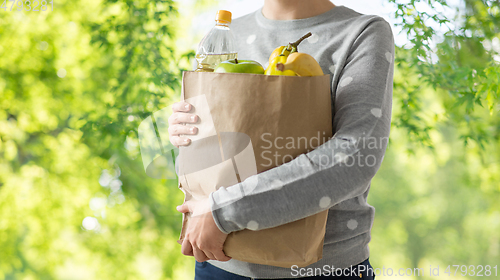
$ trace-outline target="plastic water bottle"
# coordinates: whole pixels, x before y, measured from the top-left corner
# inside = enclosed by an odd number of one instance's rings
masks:
[[[206,36],[202,40],[199,45],[196,55],[196,59],[198,63],[197,67],[195,71],[200,72],[213,72],[219,63],[223,61],[237,58],[237,53],[235,41],[233,34],[231,33],[230,26],[232,18],[231,12],[223,10],[218,10],[216,17],[216,24]]]

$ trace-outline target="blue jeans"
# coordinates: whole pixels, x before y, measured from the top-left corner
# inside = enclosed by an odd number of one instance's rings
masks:
[[[352,266],[357,272],[352,274],[348,272],[336,272],[336,274],[341,276],[326,276],[324,270],[322,270],[323,275],[305,277],[299,278],[289,278],[273,279],[276,280],[288,280],[295,279],[318,280],[374,280],[375,278],[374,272],[373,268],[369,262],[369,259],[366,259],[365,261],[357,265]],[[207,262],[200,262],[202,263],[196,261],[195,270],[195,280],[258,280],[260,279],[246,277],[231,273],[214,266]],[[359,277],[358,266],[365,266],[364,272],[361,273],[363,277]],[[298,270],[294,270],[290,269],[290,275],[297,275]],[[300,275],[307,273],[307,270],[303,270],[304,272]]]

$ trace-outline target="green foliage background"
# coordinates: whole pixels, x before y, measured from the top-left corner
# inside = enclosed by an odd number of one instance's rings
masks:
[[[137,129],[140,121],[178,98],[181,71],[190,67],[191,49],[187,47],[200,38],[186,38],[190,20],[205,9],[214,5],[214,1],[196,1],[182,13],[178,13],[182,2],[167,0],[134,1],[124,0],[100,0],[74,1],[60,0],[54,3],[54,11],[38,12],[17,12],[0,9],[0,279],[193,279],[194,259],[181,255],[178,239],[181,217],[174,208],[183,202],[183,193],[178,190],[175,182],[148,178],[144,172],[138,146]],[[447,265],[500,265],[500,133],[499,104],[500,86],[500,6],[498,1],[466,0],[454,18],[441,12],[447,5],[446,0],[412,1],[387,0],[410,42],[405,46],[398,46],[395,82],[393,125],[389,147],[381,170],[373,181],[369,203],[376,207],[370,258],[374,267],[424,267],[440,265],[442,273]],[[95,217],[99,223],[95,231],[82,228],[84,217]],[[441,274],[440,279],[483,279],[488,277],[451,277]]]

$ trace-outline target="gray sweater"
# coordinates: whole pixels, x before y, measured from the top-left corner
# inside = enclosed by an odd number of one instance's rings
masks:
[[[308,153],[300,155],[291,162],[251,177],[258,182],[251,192],[239,190],[247,188],[248,179],[234,186],[220,189],[210,195],[212,213],[215,221],[220,230],[227,233],[244,229],[258,230],[279,226],[329,209],[322,259],[307,267],[323,269],[324,265],[337,268],[345,268],[362,262],[369,257],[370,233],[374,218],[375,208],[367,203],[371,180],[381,165],[387,144],[390,129],[394,62],[394,41],[390,25],[381,17],[361,14],[343,6],[339,6],[313,18],[283,21],[271,20],[264,17],[260,10],[235,20],[231,27],[238,44],[238,58],[256,60],[266,66],[270,54],[277,47],[296,40],[311,31],[314,35],[299,45],[299,51],[311,54],[320,64],[325,74],[331,74],[333,125],[334,137],[323,145]],[[291,269],[243,262],[233,259],[227,262],[211,260],[207,262],[224,270],[247,277],[270,279],[275,278],[293,278]],[[227,206],[222,202],[230,201],[233,194],[249,194]]]

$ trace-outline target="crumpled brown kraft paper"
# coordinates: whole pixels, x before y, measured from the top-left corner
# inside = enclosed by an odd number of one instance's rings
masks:
[[[220,187],[229,187],[254,175],[282,164],[322,144],[332,137],[332,107],[329,75],[312,77],[272,76],[252,74],[225,73],[183,72],[182,98],[193,105],[192,113],[199,116],[197,136],[189,136],[193,141],[190,146],[180,148],[177,163],[180,189],[186,194],[185,201],[201,200]],[[303,267],[321,260],[328,210],[281,226],[255,231],[247,229],[230,233],[224,245],[225,254],[237,260],[253,263],[289,268],[293,265]],[[295,146],[289,149],[274,146],[270,147],[269,142],[277,139],[310,139],[317,138],[321,135],[314,147]],[[183,225],[178,243],[182,244],[186,228],[191,217],[183,214]]]

